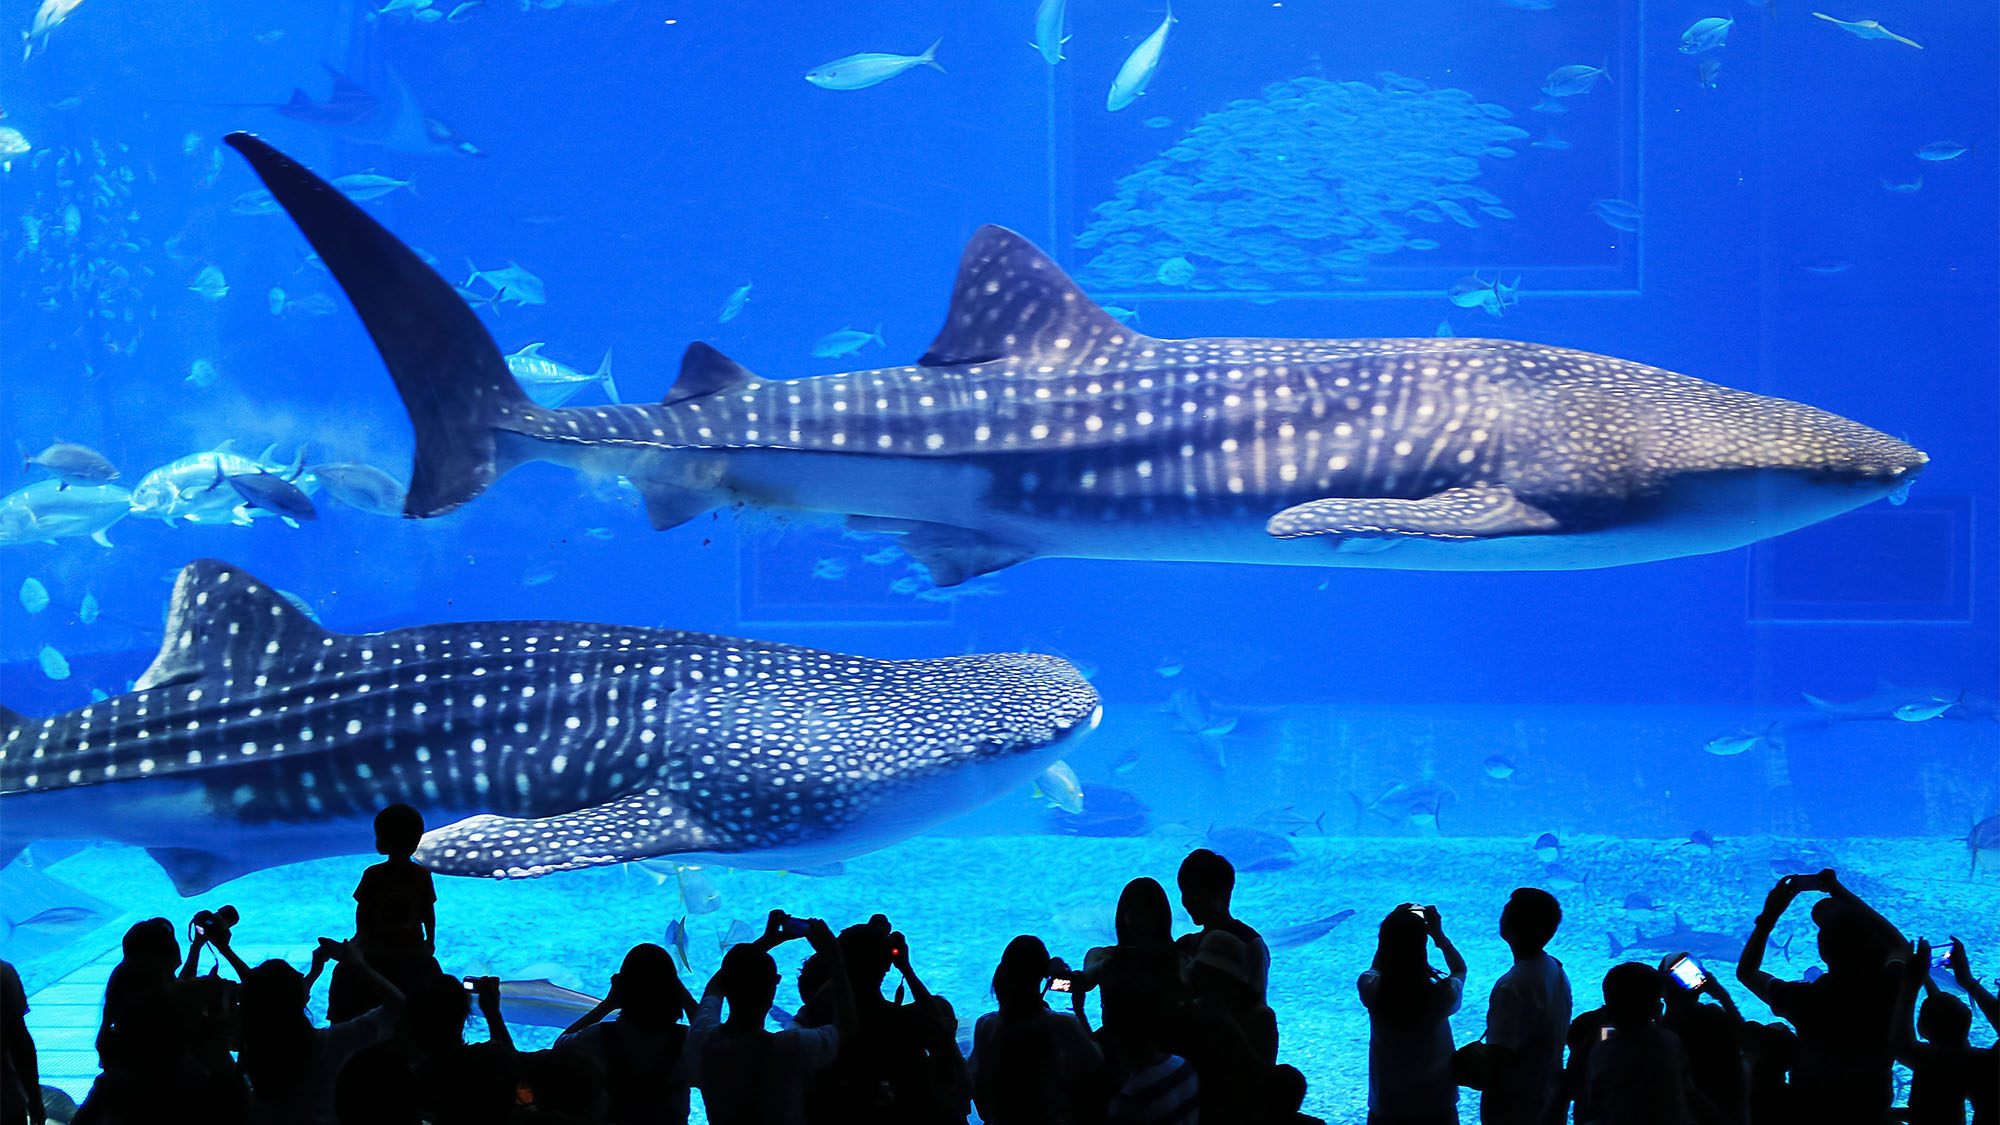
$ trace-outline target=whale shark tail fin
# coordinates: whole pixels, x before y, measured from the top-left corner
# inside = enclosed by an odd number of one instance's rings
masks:
[[[134,684],[134,691],[197,685],[214,680],[241,680],[288,669],[298,662],[310,663],[329,632],[292,606],[277,591],[249,573],[213,559],[197,559],[181,570],[170,598],[162,645],[156,657]]]
[[[1012,230],[987,224],[976,231],[963,250],[945,325],[918,364],[929,367],[981,363],[1011,357],[1061,356],[1065,364],[1073,364],[1101,349],[1128,347],[1148,339],[1110,316],[1036,246]]]
[[[395,381],[414,428],[417,450],[403,514],[422,519],[448,512],[474,498],[505,471],[496,457],[496,422],[533,407],[475,313],[446,280],[345,196],[289,157],[249,134],[230,133],[225,141],[243,155],[315,249],[352,302]]]

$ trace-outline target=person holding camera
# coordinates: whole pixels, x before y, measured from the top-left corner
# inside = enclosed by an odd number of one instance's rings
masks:
[[[1801,1118],[1825,1125],[1879,1125],[1893,1101],[1891,1040],[1899,978],[1888,966],[1889,958],[1910,947],[1894,926],[1841,884],[1830,868],[1815,875],[1785,875],[1771,890],[1738,962],[1738,980],[1797,1030],[1799,1058],[1791,1079]],[[1772,929],[1798,895],[1815,891],[1828,895],[1812,907],[1820,956],[1828,969],[1814,981],[1781,981],[1761,967]]]
[[[1579,1102],[1590,1106],[1590,1116],[1577,1115],[1578,1125],[1694,1125],[1692,1102],[1701,1100],[1693,1094],[1686,1053],[1677,1037],[1658,1023],[1663,1001],[1662,974],[1652,966],[1635,961],[1615,965],[1603,980],[1604,1010],[1609,1022],[1601,1039],[1590,1051],[1585,1080],[1586,1097]]]
[[[832,1061],[855,1029],[853,995],[840,944],[823,920],[794,918],[779,910],[771,911],[764,934],[753,942],[732,946],[706,987],[690,1029],[685,1050],[694,1060],[696,1084],[702,1091],[705,1110],[712,1125],[805,1125],[805,1091],[810,1081]],[[827,982],[822,990],[833,1022],[825,1026],[767,1031],[764,1026],[781,978],[769,951],[785,941],[804,937],[826,966]]]
[[[947,1106],[955,1098],[962,1106],[970,1090],[962,1058],[955,1043],[955,1026],[941,1028],[935,999],[911,967],[907,939],[879,912],[865,922],[847,927],[838,934],[854,1005],[855,1031],[843,1041],[838,1057],[820,1076],[807,1100],[808,1121],[832,1125],[863,1119],[879,1125],[934,1125],[951,1120]],[[892,966],[901,976],[897,1003],[882,995],[883,980]],[[899,1003],[905,988],[912,994],[912,1004]],[[818,1005],[811,1005],[806,1016],[816,1019]],[[961,1124],[966,1116],[961,1108],[956,1119]]]
[[[1074,1103],[1077,1088],[1103,1066],[1104,1054],[1082,1023],[1070,1015],[1052,1011],[1043,998],[1048,991],[1074,991],[1072,974],[1063,961],[1051,957],[1041,939],[1020,934],[1008,944],[991,983],[999,1009],[981,1016],[975,1024],[971,1060],[975,1104],[986,1125],[1068,1125],[1083,1119]]]
[[[1445,934],[1437,907],[1400,903],[1380,924],[1377,949],[1370,968],[1361,974],[1356,987],[1370,1016],[1368,1125],[1457,1125],[1457,1086],[1452,1073],[1453,1045],[1449,1019],[1461,1006],[1467,973],[1466,961]],[[1446,962],[1447,972],[1439,975],[1428,963],[1427,948],[1434,941]]]
[[[396,1018],[405,1000],[402,992],[368,966],[359,943],[321,938],[314,952],[310,977],[283,960],[268,960],[245,972],[241,1000],[243,1040],[239,1063],[251,1090],[248,1121],[252,1125],[338,1125],[334,1104],[335,1083],[342,1067],[358,1052],[388,1038],[396,1030]],[[330,959],[366,979],[384,1003],[357,1017],[316,1029],[305,1011],[311,982]]]
[[[688,1026],[678,1020],[684,1012],[691,1022],[699,1007],[678,976],[671,954],[658,944],[642,943],[628,951],[605,999],[573,1023],[556,1039],[555,1050],[591,1059],[603,1076],[608,1105],[602,1119],[608,1125],[683,1125],[689,1118],[692,1063],[685,1050]],[[618,1019],[605,1019],[615,1011]]]
[[[1968,1100],[1974,1105],[1974,1119],[1982,1124],[1992,1120],[1996,1098],[2000,1098],[2000,1082],[1994,1067],[1994,1048],[1975,1049],[1969,1045],[1972,1011],[1966,1003],[1940,989],[1931,977],[1935,963],[1928,939],[1919,941],[1913,953],[1901,959],[1902,983],[1898,998],[1894,1049],[1897,1060],[1911,1071],[1907,1107],[1910,1125],[1964,1125]],[[1954,970],[1963,958],[1963,947],[1955,938],[1948,966]],[[1920,986],[1925,995],[1914,1021],[1912,1015]]]
[[[1679,1038],[1687,1056],[1690,1079],[1694,1087],[1716,1109],[1716,1125],[1744,1125],[1748,1116],[1746,1067],[1744,1061],[1743,1020],[1731,996],[1717,978],[1684,950],[1663,958],[1659,968],[1663,984],[1664,1013],[1658,1023]],[[1702,1003],[1704,997],[1712,998],[1716,1003]]]

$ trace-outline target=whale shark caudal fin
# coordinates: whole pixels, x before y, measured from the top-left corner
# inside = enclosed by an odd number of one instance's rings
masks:
[[[1104,346],[1129,347],[1149,341],[1112,317],[1078,287],[1048,256],[1020,235],[1001,227],[989,225],[979,228],[963,250],[945,325],[918,364],[929,367],[982,363],[1012,357],[1060,356],[1067,364]]]
[[[184,567],[177,578],[169,604],[162,645],[156,657],[134,684],[135,692],[209,682],[224,683],[311,664],[329,633],[283,599],[273,588],[244,571],[216,560],[198,559]]]
[[[348,296],[388,367],[412,421],[417,449],[404,510],[407,517],[422,518],[449,512],[479,494],[505,470],[496,461],[495,422],[533,407],[478,318],[449,283],[345,196],[290,158],[250,134],[232,132],[225,141],[242,154],[301,230]]]

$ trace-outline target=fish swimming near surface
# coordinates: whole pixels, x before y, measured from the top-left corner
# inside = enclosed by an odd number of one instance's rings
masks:
[[[1036,9],[1034,39],[1031,43],[1049,66],[1055,66],[1063,60],[1062,48],[1071,38],[1064,34],[1067,0],[1041,0]]]
[[[1281,927],[1264,935],[1266,945],[1272,950],[1295,948],[1311,943],[1328,934],[1355,914],[1354,909],[1344,909],[1331,915],[1309,922]]]
[[[0,545],[55,541],[73,537],[88,538],[106,548],[113,546],[106,533],[110,528],[131,513],[133,492],[113,484],[78,484],[52,479],[35,482],[0,498]]]
[[[354,204],[264,142],[239,132],[227,140],[248,158],[331,268],[374,338],[414,423],[417,453],[405,512],[420,519],[456,509],[515,466],[542,459],[632,480],[658,529],[734,503],[848,515],[852,530],[891,533],[942,587],[1040,556],[1480,570],[1594,568],[1729,550],[1835,516],[1895,492],[1921,473],[1928,457],[1900,440],[1829,412],[1612,357],[1516,341],[1481,339],[1153,339],[1109,318],[1034,246],[1003,228],[982,227],[965,250],[944,328],[917,365],[790,380],[763,381],[704,343],[689,347],[679,378],[659,404],[545,409],[524,395],[483,326],[447,284]]]
[[[920,55],[910,56],[882,53],[860,53],[844,57],[815,68],[807,73],[806,80],[822,88],[846,91],[862,89],[878,84],[917,66],[928,66],[943,73],[944,69],[936,60],[935,54],[942,39],[934,42]]]
[[[161,650],[128,693],[42,718],[0,709],[0,860],[38,839],[102,839],[146,847],[187,895],[250,871],[353,851],[383,804],[410,803],[433,825],[414,858],[436,873],[511,878],[672,855],[683,861],[781,869],[848,857],[907,837],[1020,786],[1097,724],[1098,695],[1064,660],[1032,654],[980,654],[928,660],[880,660],[672,630],[546,621],[464,623],[347,636],[316,626],[250,573],[202,559],[181,570],[171,598]]]
[[[1827,14],[1815,11],[1812,15],[1837,26],[1858,38],[1890,40],[1919,49],[1923,46],[1914,40],[1890,31],[1873,18],[1851,21],[1842,20]]]
[[[544,343],[534,342],[505,357],[507,366],[530,398],[543,406],[560,407],[586,386],[600,385],[610,403],[620,402],[611,369],[612,350],[608,347],[595,372],[585,373],[539,354]]]
[[[1130,105],[1145,93],[1160,63],[1171,26],[1177,22],[1169,7],[1159,26],[1140,43],[1122,63],[1107,94],[1106,109],[1115,112]]]

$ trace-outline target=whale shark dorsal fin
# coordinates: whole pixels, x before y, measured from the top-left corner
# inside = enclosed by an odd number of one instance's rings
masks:
[[[258,674],[261,670],[278,667],[309,643],[321,640],[328,634],[254,575],[216,560],[200,559],[189,564],[179,573],[169,605],[164,637],[158,655],[134,684],[136,692],[194,683],[214,678],[228,679]]]
[[[751,372],[708,344],[697,341],[689,346],[684,355],[679,375],[662,400],[662,405],[670,405],[718,393],[754,379]]]
[[[1079,356],[1102,346],[1128,343],[1143,338],[1108,314],[1088,296],[1041,250],[1012,230],[990,225],[981,227],[965,246],[944,327],[918,364],[930,367],[989,362],[1005,358],[1052,355]]]

